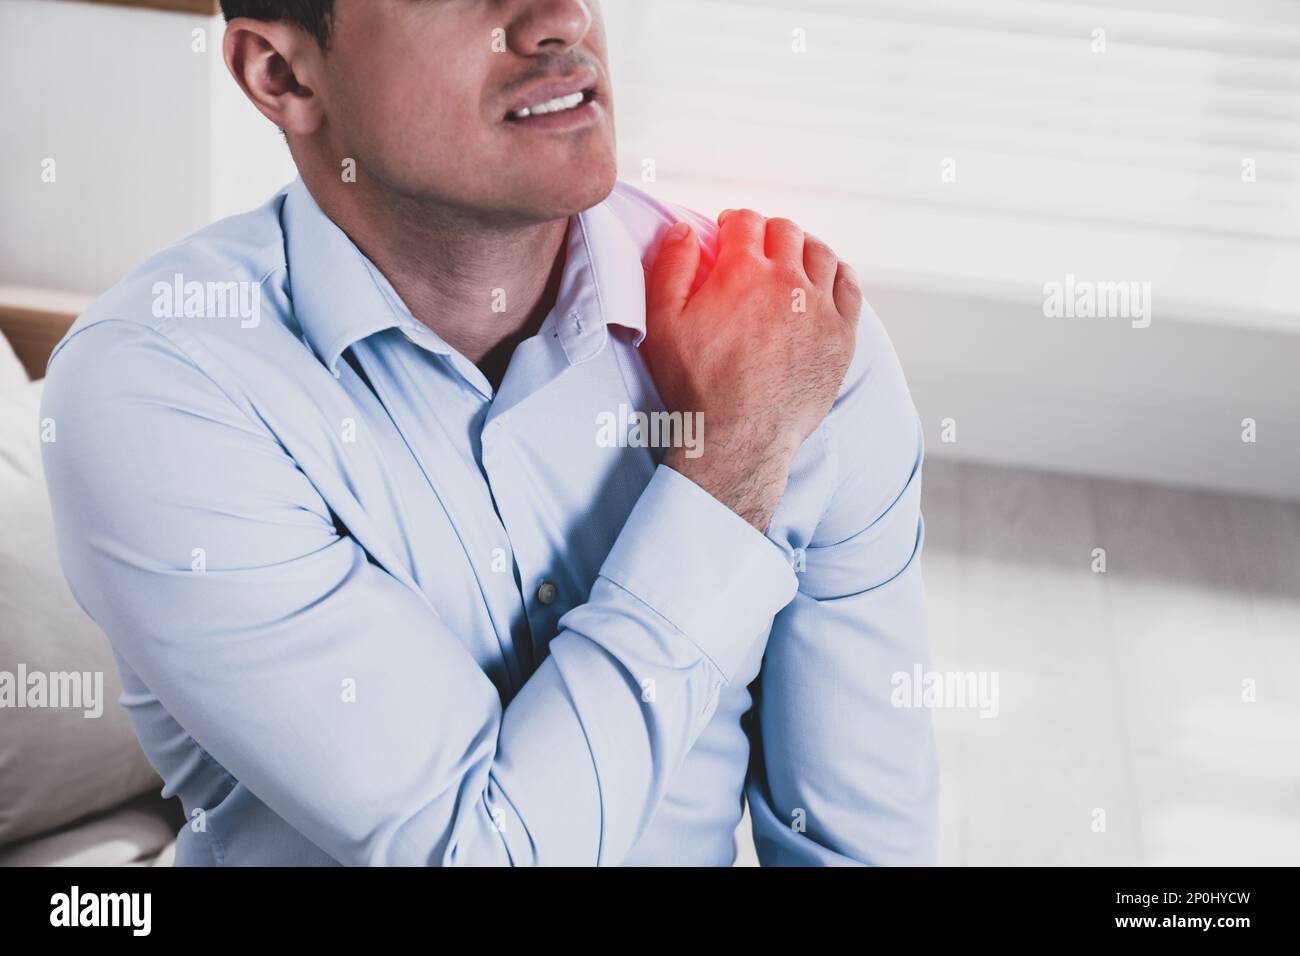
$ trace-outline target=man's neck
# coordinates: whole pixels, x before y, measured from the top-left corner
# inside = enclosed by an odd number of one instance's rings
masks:
[[[535,333],[556,301],[563,269],[567,219],[521,226],[491,226],[445,208],[431,208],[397,196],[375,195],[356,182],[317,190],[307,183],[320,207],[382,272],[414,316],[481,369],[495,388],[499,385],[516,346]]]

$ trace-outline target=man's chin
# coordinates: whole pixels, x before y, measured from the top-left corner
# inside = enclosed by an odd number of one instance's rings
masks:
[[[571,216],[586,210],[604,201],[614,189],[617,178],[616,166],[612,163],[588,169],[558,168],[552,173],[539,177],[535,170],[530,170],[527,178],[515,191],[519,208],[526,211],[527,218],[539,221],[548,221]]]
[[[588,180],[586,187],[579,195],[575,195],[569,205],[571,209],[570,215],[576,214],[592,207],[604,201],[614,189],[617,181],[617,170],[612,166],[608,171]]]
[[[601,183],[599,188],[570,194],[557,198],[545,208],[538,210],[536,219],[543,221],[549,221],[571,217],[592,208],[605,200],[614,189],[615,182],[612,178],[606,183]]]

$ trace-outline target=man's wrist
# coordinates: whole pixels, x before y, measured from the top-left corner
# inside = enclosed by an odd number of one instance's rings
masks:
[[[682,448],[669,448],[662,463],[689,479],[762,533],[766,533],[787,484],[790,462],[793,455],[777,446],[770,446],[761,453],[733,453],[714,442],[706,452],[694,458],[688,457]]]

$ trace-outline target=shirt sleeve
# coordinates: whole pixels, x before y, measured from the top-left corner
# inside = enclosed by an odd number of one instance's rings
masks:
[[[284,820],[342,864],[618,864],[645,827],[676,768],[714,712],[721,687],[797,586],[782,551],[684,476],[661,466],[632,512],[585,604],[564,615],[547,659],[508,704],[428,600],[372,562],[355,540],[337,531],[325,501],[263,423],[252,419],[165,334],[133,323],[107,319],[72,334],[52,361],[41,413],[56,429],[43,451],[63,569],[78,600],[160,702],[200,747]]]
[[[797,596],[775,619],[757,687],[748,795],[757,853],[763,865],[917,865],[935,862],[939,772],[929,711],[892,705],[893,675],[929,664],[920,563],[924,529],[920,508],[923,443],[919,422],[895,354],[876,316],[867,308],[860,323],[857,350],[844,387],[824,426],[837,464],[837,482],[829,507],[807,548]]]

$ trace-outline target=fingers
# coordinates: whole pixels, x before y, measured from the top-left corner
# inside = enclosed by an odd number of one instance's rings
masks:
[[[833,292],[835,305],[841,316],[850,321],[856,321],[860,314],[863,301],[863,296],[855,273],[846,263],[840,262],[835,280]]]
[[[678,222],[666,235],[649,277],[647,288],[647,320],[669,318],[681,312],[690,296],[700,259],[700,247],[694,230],[686,222]]]
[[[801,269],[813,285],[823,290],[830,289],[837,310],[846,320],[856,321],[861,313],[863,295],[855,273],[846,263],[841,262],[832,249],[816,237],[807,235],[795,222],[780,218],[768,219],[751,210],[726,210],[717,217],[720,226],[718,262],[719,266],[740,260],[761,258],[785,263]],[[689,289],[681,298],[682,304],[689,295]],[[698,263],[698,248],[694,259]]]
[[[719,237],[719,262],[742,257],[764,257],[766,224],[765,218],[751,210],[726,210],[718,218],[720,228]]]
[[[839,264],[839,259],[832,249],[816,237],[809,235],[805,237],[803,252],[803,265],[805,273],[813,284],[824,289],[831,287],[836,277]]]
[[[802,229],[797,224],[787,219],[777,218],[766,221],[765,253],[768,258],[782,261],[802,267],[805,237]]]

